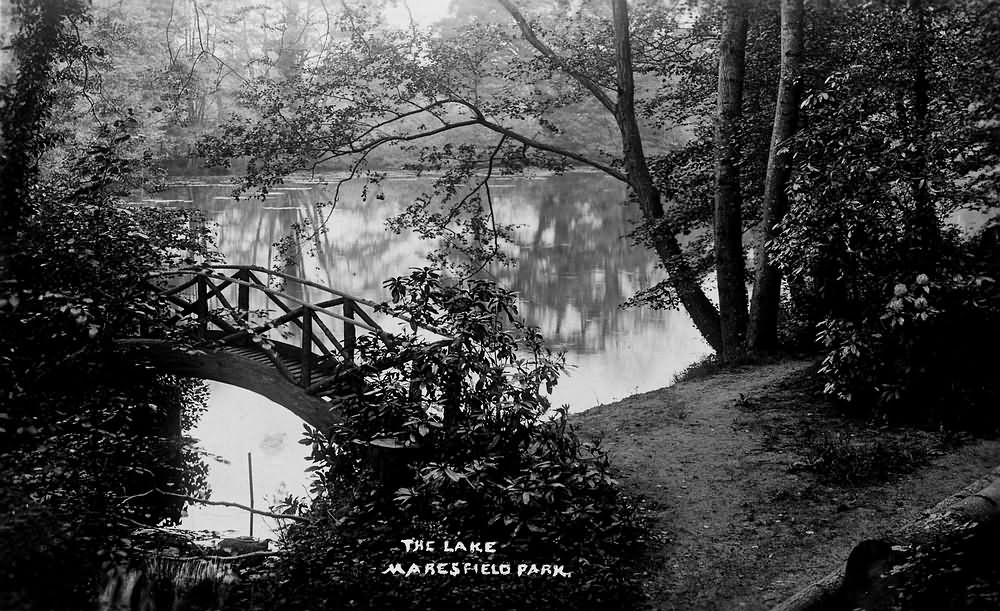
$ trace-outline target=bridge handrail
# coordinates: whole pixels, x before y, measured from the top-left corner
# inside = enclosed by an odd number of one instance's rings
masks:
[[[283,279],[288,280],[342,297],[373,308],[378,307],[376,302],[341,291],[306,279],[259,266],[255,265],[211,264],[201,266],[185,268],[179,268],[178,271],[188,269],[192,270],[205,269],[243,270],[256,272],[279,277]]]
[[[197,273],[205,269],[231,270],[256,272],[275,276],[323,291],[355,302],[376,309],[382,305],[371,300],[353,295],[309,280],[256,265],[218,264],[208,264],[188,267],[150,273],[151,277],[162,275],[205,275]],[[418,326],[448,339],[454,339],[449,333],[426,323],[417,323]],[[385,333],[380,327],[377,332],[371,327],[329,312],[325,310],[316,310],[331,315],[340,320],[345,320],[363,328],[378,333]],[[206,277],[218,280],[224,280],[240,284],[233,277],[218,275],[207,275]],[[275,292],[264,291],[270,294],[287,298],[301,305],[310,306],[281,292]],[[399,313],[393,313],[393,317],[408,323],[414,323],[410,317]],[[378,326],[360,309],[358,312],[366,318],[374,326]],[[260,290],[266,288],[256,284],[250,284]]]
[[[314,312],[322,313],[344,322],[379,335],[385,332],[381,328],[347,317],[323,307],[319,307],[277,290],[259,284],[238,279],[219,274],[207,273],[198,269],[169,270],[150,273],[149,277],[192,275],[214,280],[222,280],[234,284],[253,288],[270,295],[288,300]],[[353,301],[353,297],[345,297]]]
[[[330,368],[331,362],[355,364],[356,332],[359,328],[370,332],[391,347],[395,334],[385,330],[365,311],[367,306],[378,311],[380,304],[311,281],[254,265],[205,265],[161,270],[149,274],[143,285],[177,308],[168,324],[174,324],[191,312],[195,313],[198,325],[193,330],[202,343],[196,344],[221,353],[230,348],[239,356],[261,361],[251,354],[262,351],[283,379],[305,390],[306,394],[324,398],[336,390],[333,386],[344,377],[339,367]],[[251,321],[250,288],[263,294],[286,313],[272,319],[268,308],[266,315],[270,319],[261,325]],[[328,293],[315,301],[307,290],[303,299],[271,287],[261,278],[265,275],[278,277]],[[298,346],[279,342],[276,347],[256,339],[285,324],[298,326],[301,332]],[[416,322],[409,317],[393,314],[393,318],[407,322],[414,328],[433,332],[441,338],[430,345],[453,343],[455,339],[433,326]],[[339,340],[319,316],[323,314],[343,323],[343,339]],[[235,307],[224,294],[228,287],[238,288]],[[183,277],[177,282],[162,283],[155,280],[170,277]],[[218,375],[218,364],[213,360],[207,370]],[[209,303],[215,299],[223,311],[221,315]],[[252,342],[259,344],[249,353],[242,353]],[[193,287],[197,292],[196,298],[185,292]],[[329,307],[343,305],[343,314]],[[315,327],[322,331],[322,336],[316,337]],[[229,324],[228,315],[237,323]],[[316,347],[321,353],[317,360]],[[209,332],[208,324],[215,327]]]

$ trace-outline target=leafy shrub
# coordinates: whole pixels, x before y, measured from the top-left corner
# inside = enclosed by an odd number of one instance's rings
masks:
[[[1000,566],[995,553],[995,543],[1000,533],[1000,521],[992,519],[978,523],[972,522],[941,539],[913,547],[905,557],[905,563],[893,569],[877,605],[870,608],[915,611],[936,611],[942,609],[994,609],[1000,605]]]
[[[273,591],[263,608],[370,608],[417,609],[462,607],[471,609],[588,608],[614,601],[632,608],[642,599],[637,576],[646,533],[637,505],[624,495],[611,476],[607,456],[596,447],[582,444],[568,426],[565,408],[551,413],[546,393],[556,382],[563,360],[544,348],[540,335],[517,317],[515,296],[484,280],[447,286],[433,270],[423,269],[387,283],[394,299],[383,310],[413,320],[414,330],[402,337],[368,337],[360,342],[356,389],[337,403],[347,419],[328,434],[310,432],[317,477],[314,486],[313,526],[288,530],[288,554],[270,575]],[[470,575],[404,577],[382,574],[391,563],[415,562],[543,563],[564,565],[572,577],[546,578]],[[404,554],[400,539],[497,541],[495,554]],[[426,340],[416,325],[431,326],[447,338]]]
[[[204,384],[163,375],[115,352],[113,340],[128,334],[136,326],[167,333],[162,308],[143,282],[150,271],[172,264],[192,250],[205,253],[200,231],[189,231],[184,211],[132,210],[107,197],[100,188],[82,194],[70,176],[34,187],[33,215],[27,220],[19,239],[12,290],[0,301],[0,480],[0,550],[0,607],[24,609],[95,608],[99,579],[109,564],[124,559],[130,548],[128,533],[138,525],[177,523],[183,503],[150,495],[122,504],[124,497],[159,488],[190,494],[204,487],[206,470],[186,432],[192,428],[205,404]]]
[[[673,384],[705,378],[713,375],[719,372],[722,368],[714,352],[699,359],[674,375],[672,382]]]
[[[981,20],[974,3],[953,3],[933,11],[932,30],[954,32],[955,36],[924,36],[918,11],[900,11],[889,5],[844,5],[829,14],[813,55],[805,59],[803,112],[808,118],[794,137],[795,171],[788,186],[789,208],[772,247],[775,258],[787,278],[796,315],[811,326],[830,318],[835,328],[825,326],[823,333],[843,337],[838,346],[856,346],[862,354],[874,347],[851,341],[850,336],[882,332],[875,323],[884,313],[896,283],[910,285],[923,273],[941,287],[932,298],[949,319],[961,318],[955,303],[947,303],[953,275],[974,273],[954,261],[960,241],[946,230],[943,221],[959,211],[988,210],[996,205],[997,184],[995,123],[998,94],[995,63],[980,60],[996,49],[996,22]],[[914,71],[925,70],[930,80],[922,94],[928,97],[925,108],[914,86]],[[928,53],[916,62],[914,52]]]
[[[0,608],[35,609],[95,609],[101,571],[129,554],[128,532],[136,526],[176,522],[183,506],[148,494],[123,504],[124,497],[161,487],[189,493],[205,485],[205,470],[185,435],[205,403],[201,384],[163,376],[135,361],[117,358],[112,342],[135,324],[155,329],[162,313],[143,282],[150,271],[174,262],[187,249],[206,254],[200,234],[178,223],[183,214],[155,210],[129,211],[108,196],[109,190],[125,188],[138,174],[135,160],[122,157],[121,150],[137,123],[133,116],[103,125],[90,147],[68,150],[62,164],[51,152],[63,137],[52,125],[55,115],[65,116],[93,76],[85,67],[104,53],[82,42],[79,27],[89,21],[86,2],[15,1],[4,18],[18,29],[4,42],[15,66],[0,85],[0,364],[0,562]],[[85,139],[87,130],[74,131]]]
[[[875,483],[886,480],[892,475],[909,472],[921,465],[928,457],[928,449],[922,444],[914,440],[889,438],[881,439],[861,439],[849,433],[824,434],[808,446],[807,469],[816,473],[821,481],[842,486],[857,486]]]
[[[800,301],[788,295],[782,295],[779,307],[777,326],[778,343],[787,351],[805,353],[814,353],[818,347],[816,333],[816,321],[812,319],[812,311]]]
[[[820,371],[826,379],[826,393],[894,420],[928,421],[966,427],[996,427],[998,420],[994,408],[1000,398],[1000,386],[995,375],[996,362],[995,347],[1000,339],[1000,289],[996,281],[998,268],[995,258],[985,257],[981,238],[968,246],[963,256],[951,266],[954,271],[932,279],[928,274],[921,274],[894,285],[880,312],[858,321],[828,318],[820,326],[819,340],[828,351]]]
[[[997,423],[990,407],[997,399],[994,348],[999,337],[997,292],[998,252],[983,237],[968,242],[942,222],[958,210],[985,210],[996,201],[995,142],[984,130],[996,87],[976,88],[971,83],[993,83],[994,66],[972,61],[949,62],[947,69],[939,69],[935,61],[994,46],[993,25],[981,23],[967,8],[955,5],[934,14],[937,26],[960,32],[963,42],[932,40],[928,74],[948,74],[928,87],[932,102],[925,112],[898,100],[913,100],[914,24],[889,7],[847,7],[835,14],[839,24],[829,40],[822,80],[801,103],[810,119],[795,138],[796,171],[788,187],[789,207],[772,250],[788,281],[795,316],[808,326],[818,324],[818,340],[826,355],[822,369],[827,391],[862,412],[897,420],[992,428]]]

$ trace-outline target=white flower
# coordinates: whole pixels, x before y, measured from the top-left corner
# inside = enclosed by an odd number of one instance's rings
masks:
[[[893,298],[889,304],[889,308],[897,312],[901,311],[903,309],[904,305],[902,300],[898,298]]]
[[[926,308],[928,306],[928,302],[926,298],[921,296],[914,300],[914,304],[917,310]]]
[[[916,283],[919,285],[923,286],[927,284],[928,284],[929,280],[928,276],[925,274],[919,274],[916,279]]]
[[[908,289],[906,285],[902,283],[897,283],[894,288],[894,294],[896,297],[900,297],[906,294]]]

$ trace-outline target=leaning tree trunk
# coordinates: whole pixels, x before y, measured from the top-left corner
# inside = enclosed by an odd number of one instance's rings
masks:
[[[684,256],[674,230],[665,218],[661,197],[652,179],[644,153],[634,106],[634,87],[627,0],[612,0],[616,72],[617,100],[612,100],[602,86],[577,69],[540,40],[512,0],[497,0],[515,20],[528,43],[561,70],[573,78],[614,116],[622,138],[625,173],[614,172],[615,177],[626,183],[638,202],[645,222],[650,229],[649,234],[651,245],[668,271],[668,281],[698,330],[716,352],[721,352],[722,344],[721,324],[718,311],[701,288],[701,279]]]
[[[664,211],[660,194],[653,181],[643,149],[641,136],[634,107],[634,84],[627,7],[626,0],[612,1],[617,79],[617,100],[615,115],[622,139],[624,164],[630,186],[640,206],[645,222],[651,226],[651,243],[668,272],[671,285],[676,291],[680,302],[691,317],[694,324],[712,348],[720,355],[724,346],[719,313],[701,288],[700,279],[685,258],[676,236],[670,228],[663,223]]]
[[[748,344],[752,352],[761,353],[773,350],[777,343],[777,321],[780,297],[781,273],[771,260],[767,245],[777,236],[776,227],[787,210],[786,186],[791,172],[792,155],[789,142],[796,129],[799,100],[798,80],[803,44],[803,0],[781,0],[781,46],[780,77],[766,174],[762,221],[756,248],[755,282],[750,314]]]
[[[722,351],[718,354],[722,362],[730,363],[738,360],[744,355],[747,324],[747,298],[744,273],[745,269],[742,246],[742,202],[739,169],[740,150],[737,134],[738,123],[741,116],[747,30],[747,12],[744,0],[726,0],[720,43],[718,78],[718,103],[715,124],[715,247],[722,339]]]

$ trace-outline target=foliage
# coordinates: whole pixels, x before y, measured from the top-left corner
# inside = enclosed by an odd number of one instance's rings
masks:
[[[482,280],[448,285],[431,269],[422,269],[386,283],[394,298],[384,311],[411,320],[415,327],[405,336],[359,339],[362,366],[355,379],[357,390],[338,401],[348,419],[327,437],[315,431],[309,435],[316,467],[314,526],[289,532],[289,556],[275,569],[273,599],[261,603],[268,609],[338,604],[348,608],[441,608],[461,605],[472,609],[579,608],[614,600],[633,607],[641,598],[637,578],[646,533],[637,506],[621,492],[611,476],[607,457],[598,447],[582,444],[567,425],[565,408],[550,413],[546,394],[556,382],[563,361],[543,347],[541,337],[518,318],[514,295]],[[471,575],[408,577],[382,574],[390,564],[400,562],[407,568],[411,562],[560,563],[573,575],[568,578],[536,578]],[[403,538],[443,541],[497,541],[496,554],[406,554],[401,550]],[[435,340],[416,330],[423,326],[447,337]]]
[[[860,486],[880,483],[895,475],[910,472],[925,462],[928,456],[928,449],[917,440],[901,439],[888,436],[884,438],[857,438],[854,434],[836,433],[827,433],[814,440],[808,445],[806,463],[807,469],[817,474],[821,481],[840,486]]]
[[[196,135],[223,120],[234,105],[241,83],[258,73],[278,72],[268,54],[288,55],[291,51],[282,31],[268,24],[296,19],[294,8],[286,4],[250,6],[229,0],[207,3],[190,2],[108,3],[89,7],[89,18],[71,33],[80,53],[61,68],[57,79],[58,109],[51,128],[69,149],[86,145],[90,130],[128,119],[135,123],[132,147],[156,157],[184,158],[191,154]],[[295,44],[310,44],[314,38],[296,40]],[[309,20],[313,15],[298,15]]]
[[[803,305],[802,300],[793,298],[787,291],[781,295],[779,306],[777,326],[777,335],[778,343],[787,353],[814,354],[817,348],[816,335],[816,322],[811,317],[813,313]]]
[[[1000,531],[1000,523],[993,518],[977,522],[970,522],[941,539],[912,547],[904,557],[905,562],[894,568],[873,608],[895,611],[934,611],[940,609],[988,609],[996,607],[1000,601],[996,586],[1000,575],[1000,567],[993,553],[993,546]]]
[[[882,311],[858,322],[829,318],[820,325],[819,339],[827,351],[820,373],[827,379],[826,392],[894,420],[945,422],[950,425],[980,429],[997,427],[997,417],[993,409],[1000,395],[1000,389],[991,373],[996,367],[990,355],[996,342],[1000,340],[1000,291],[997,284],[997,251],[982,244],[981,238],[953,265],[954,271],[942,268],[943,277],[920,274],[910,281],[897,283],[885,299]]]
[[[714,354],[709,354],[689,365],[674,375],[672,382],[674,384],[706,378],[714,375],[723,370]]]
[[[948,423],[958,426],[995,426],[987,408],[996,400],[996,389],[988,382],[993,361],[987,357],[998,335],[995,250],[987,244],[995,229],[971,240],[944,224],[955,211],[982,210],[996,203],[998,150],[991,136],[1000,92],[995,85],[995,65],[982,60],[995,49],[997,20],[983,12],[978,3],[934,7],[921,30],[921,13],[891,5],[845,6],[830,14],[821,54],[812,59],[808,71],[812,84],[801,106],[809,119],[794,142],[796,170],[789,188],[790,209],[771,248],[789,283],[789,310],[796,327],[818,325],[818,343],[827,352],[822,370],[827,392],[861,410],[895,420]]]
[[[825,55],[811,63],[810,72],[823,74],[804,98],[803,107],[810,120],[796,140],[796,172],[790,188],[791,207],[774,248],[800,306],[811,310],[814,323],[827,316],[858,319],[881,309],[883,294],[900,276],[930,273],[937,257],[945,256],[949,244],[917,244],[914,224],[922,213],[920,189],[926,188],[937,224],[958,209],[983,209],[995,199],[996,147],[988,144],[988,122],[983,116],[987,107],[995,113],[998,92],[995,86],[973,86],[972,80],[993,83],[993,66],[984,65],[980,57],[990,56],[991,33],[997,26],[994,19],[977,20],[972,6],[935,10],[934,27],[937,32],[955,31],[962,42],[935,35],[927,71],[932,75],[926,137],[914,128],[912,49],[918,44],[908,13],[893,6],[868,5],[861,7],[848,6],[830,16],[838,33],[825,41]]]
[[[46,128],[52,113],[55,97],[52,86],[53,74],[59,61],[78,52],[69,33],[69,26],[87,18],[84,2],[55,3],[19,0],[11,3],[11,17],[19,27],[9,40],[3,42],[14,69],[4,66],[6,74],[0,74],[0,144],[4,145],[0,159],[0,234],[7,243],[0,245],[0,249],[6,249],[12,240],[8,232],[16,230],[27,213],[23,208],[29,190],[39,171],[38,162],[43,152],[52,145],[52,135]]]
[[[655,94],[642,102],[643,109],[650,120],[685,126],[686,136],[674,149],[651,158],[651,168],[664,196],[668,217],[685,239],[686,250],[699,272],[708,275],[715,267],[713,229],[715,170],[714,118],[717,100],[718,68],[718,40],[721,17],[720,4],[700,5],[689,28],[674,33],[684,50],[652,68],[660,78]],[[748,33],[742,109],[737,124],[743,227],[749,229],[759,221],[777,84],[779,35],[777,8],[774,4],[753,2],[748,4],[750,29]],[[640,293],[629,301],[629,305],[646,305],[657,308],[676,307],[676,297],[664,281]]]
[[[145,282],[150,272],[191,257],[208,257],[204,232],[188,212],[127,207],[107,194],[128,182],[130,165],[115,152],[116,137],[105,132],[87,149],[74,156],[65,168],[48,170],[44,181],[31,180],[17,204],[27,211],[15,244],[8,291],[0,302],[0,445],[3,517],[0,521],[0,545],[5,551],[0,562],[0,606],[23,609],[93,608],[103,568],[128,556],[128,534],[134,527],[177,522],[183,507],[178,501],[150,495],[123,504],[125,497],[159,487],[188,495],[204,488],[206,471],[188,435],[205,403],[203,384],[160,375],[140,362],[117,353],[113,341],[138,329],[165,336],[164,309]]]
[[[469,261],[464,271],[480,269],[483,260],[505,261],[503,243],[511,237],[512,226],[499,222],[490,181],[496,177],[536,170],[560,172],[574,165],[593,167],[623,181],[620,138],[606,90],[614,90],[615,71],[612,33],[606,5],[532,5],[524,25],[549,47],[540,52],[507,12],[456,7],[455,16],[432,28],[399,28],[382,22],[382,4],[343,3],[326,24],[341,34],[301,66],[300,78],[278,81],[264,77],[245,83],[240,112],[199,143],[199,152],[213,165],[227,166],[234,160],[249,160],[238,189],[265,192],[294,170],[345,169],[350,179],[378,182],[391,170],[405,169],[436,177],[431,188],[416,197],[390,225],[391,230],[409,229],[437,243],[432,263],[438,267]],[[633,49],[640,94],[657,87],[660,76],[657,66],[682,51],[688,40],[676,36],[675,16],[659,3],[640,2],[635,7]],[[651,121],[652,129],[663,137],[649,138],[645,147],[652,152],[668,149],[677,139],[670,126]]]

